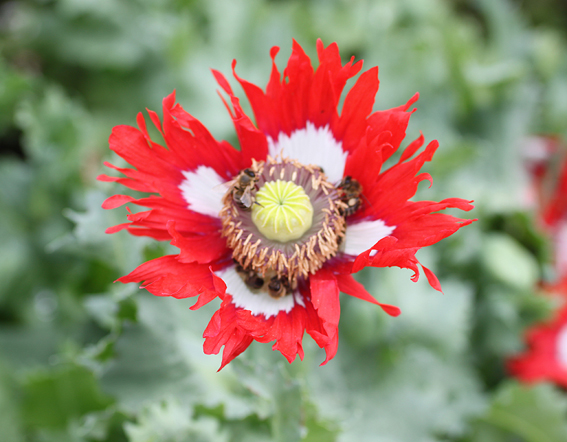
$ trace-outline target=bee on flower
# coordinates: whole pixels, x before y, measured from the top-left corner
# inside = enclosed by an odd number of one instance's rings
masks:
[[[227,97],[223,99],[233,121],[240,146],[239,151],[225,141],[217,141],[201,123],[182,109],[172,93],[163,100],[163,120],[149,110],[150,119],[162,134],[166,147],[151,141],[142,114],[137,115],[138,128],[117,125],[110,136],[110,148],[135,168],[120,168],[107,164],[126,176],[120,178],[101,175],[100,180],[118,182],[132,189],[155,195],[137,199],[124,195],[111,196],[102,206],[108,210],[129,202],[146,207],[147,211],[128,215],[129,222],[108,229],[109,234],[125,229],[132,234],[170,241],[180,253],[153,259],[118,280],[124,283],[143,282],[143,287],[156,296],[197,297],[194,310],[218,297],[223,301],[204,331],[204,352],[217,355],[224,345],[221,369],[255,341],[272,344],[290,361],[303,356],[302,339],[306,331],[326,353],[325,364],[337,353],[340,310],[339,292],[379,305],[388,315],[399,316],[399,308],[379,302],[351,275],[367,266],[408,268],[414,271],[413,281],[418,280],[420,264],[415,255],[420,248],[434,244],[472,221],[437,212],[450,208],[472,210],[471,202],[453,197],[439,202],[411,201],[420,182],[432,178],[419,170],[432,157],[439,144],[435,140],[418,153],[425,141],[422,135],[402,151],[398,162],[385,171],[382,166],[401,146],[417,94],[402,106],[384,111],[372,112],[379,83],[377,66],[363,72],[346,96],[340,115],[337,107],[346,82],[361,71],[363,61],[342,63],[336,43],[325,47],[319,39],[316,46],[320,65],[314,70],[310,60],[296,41],[282,77],[275,63],[278,47],[271,50],[272,72],[265,90],[239,77],[231,66],[253,109],[254,121],[244,112],[227,79],[218,70],[212,72]],[[439,281],[428,268],[421,266],[432,287],[441,291]],[[224,185],[227,190],[224,195],[217,190]]]

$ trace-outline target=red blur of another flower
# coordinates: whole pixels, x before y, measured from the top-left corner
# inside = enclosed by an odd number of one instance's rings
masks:
[[[556,137],[534,137],[528,145],[528,165],[532,180],[532,191],[534,198],[537,220],[550,239],[554,256],[555,282],[542,284],[544,295],[554,297],[562,304],[550,320],[535,325],[527,330],[525,337],[527,347],[526,351],[509,359],[507,363],[508,370],[512,375],[525,382],[530,383],[541,381],[550,381],[567,388],[567,158],[564,145]]]
[[[531,383],[541,381],[550,381],[567,388],[567,306],[564,305],[561,309],[557,311],[553,319],[547,323],[539,324],[529,329],[526,334],[527,351],[510,359],[508,363],[508,369],[510,373],[526,383]]]
[[[529,185],[530,205],[535,209],[537,222],[550,238],[554,255],[554,264],[557,280],[567,279],[567,148],[558,137],[544,136],[538,136],[529,139],[524,150],[530,179]],[[567,289],[567,282],[564,287]]]
[[[449,208],[473,209],[469,201],[453,198],[437,202],[411,201],[421,180],[432,180],[427,173],[418,173],[425,162],[430,161],[439,143],[432,141],[417,155],[424,142],[423,135],[408,145],[393,166],[382,171],[383,164],[398,150],[403,139],[417,94],[402,106],[385,111],[371,112],[379,84],[377,67],[362,73],[346,96],[339,116],[338,103],[346,82],[361,71],[363,61],[342,63],[336,43],[325,48],[319,39],[316,46],[320,65],[314,70],[308,56],[296,42],[282,78],[274,61],[279,48],[272,48],[272,72],[265,91],[233,74],[246,93],[255,116],[255,124],[244,112],[224,75],[212,72],[229,99],[225,103],[233,121],[241,150],[237,150],[225,141],[217,141],[200,122],[183,110],[172,94],[163,100],[163,122],[150,110],[150,119],[164,137],[166,148],[150,140],[142,114],[137,115],[138,129],[130,126],[115,126],[110,139],[110,148],[135,168],[114,168],[126,176],[120,178],[103,175],[98,179],[118,182],[134,190],[154,194],[139,200],[122,194],[108,198],[102,206],[108,210],[130,202],[151,210],[127,215],[129,222],[107,229],[110,234],[126,228],[131,234],[169,241],[181,252],[148,261],[118,281],[143,283],[143,287],[155,295],[182,298],[197,296],[194,310],[218,297],[223,301],[204,331],[204,352],[216,355],[224,345],[221,369],[254,341],[270,343],[290,361],[303,356],[302,339],[306,331],[326,353],[326,364],[337,352],[341,292],[378,305],[389,315],[398,316],[399,308],[378,302],[350,275],[367,266],[408,268],[414,271],[413,280],[419,279],[417,251],[448,236],[472,222],[436,212]],[[440,291],[440,283],[431,271],[421,266],[431,286]],[[273,209],[268,207],[277,197],[281,199]]]

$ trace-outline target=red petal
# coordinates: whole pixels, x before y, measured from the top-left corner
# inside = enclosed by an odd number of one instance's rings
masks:
[[[224,294],[226,293],[227,287],[224,281],[214,273],[212,268],[210,265],[209,269],[211,272],[213,280],[213,284],[216,291],[220,293],[222,298],[224,298]]]
[[[423,145],[424,141],[424,137],[420,130],[420,137],[409,144],[402,154],[398,162],[399,163],[401,163],[412,157],[419,148]]]
[[[203,346],[205,354],[218,354],[224,345],[221,365],[219,371],[248,347],[253,340],[253,338],[237,325],[237,314],[235,306],[230,301],[231,297],[226,297],[220,308],[213,316],[204,332],[205,341]]]
[[[167,225],[170,234],[173,239],[171,244],[180,249],[178,260],[183,263],[188,263],[195,262],[204,264],[209,263],[230,255],[230,251],[226,246],[226,239],[222,238],[219,231],[212,234],[199,235],[188,237],[181,235],[175,228],[175,221],[169,221]]]
[[[104,209],[113,209],[121,206],[127,203],[134,201],[135,199],[127,195],[115,195],[108,198],[103,202],[102,207]]]
[[[258,339],[259,342],[268,342],[274,339],[276,340],[272,348],[281,352],[283,356],[287,359],[289,363],[293,362],[298,354],[303,359],[302,339],[306,328],[306,318],[305,309],[297,305],[290,313],[280,312],[271,325],[269,331],[264,337],[264,339]],[[268,337],[269,341],[263,341]]]
[[[515,356],[508,361],[507,365],[510,372],[524,382],[529,383],[541,381],[551,381],[567,388],[567,371],[557,352],[559,335],[567,325],[567,309],[564,305],[560,310],[556,311],[555,315],[550,321],[538,324],[530,329],[526,333],[526,340],[529,348],[523,353]]]
[[[327,364],[330,360],[334,358],[338,349],[338,333],[336,333],[330,340],[328,344],[325,346],[326,358],[320,365],[322,366]]]
[[[336,276],[338,282],[338,286],[341,291],[347,294],[377,305],[381,307],[386,313],[392,316],[397,316],[402,312],[398,307],[378,302],[371,294],[367,292],[362,284],[357,281],[350,275],[340,274]]]
[[[234,95],[232,89],[225,76],[220,72],[214,69],[211,69],[212,72],[214,77],[217,82],[226,93],[230,95]]]
[[[371,113],[379,86],[378,73],[378,68],[375,67],[362,74],[346,96],[343,106],[341,115],[336,133],[338,138],[343,140],[343,148],[348,151],[351,151],[357,147],[365,136],[367,125],[366,117]]]
[[[406,103],[406,104],[390,109],[392,111],[407,111],[414,103],[418,101],[419,97],[419,93],[415,93]]]
[[[243,167],[250,165],[253,159],[262,160],[266,158],[268,150],[268,146],[266,134],[257,129],[252,122],[249,117],[245,114],[240,105],[239,99],[235,96],[226,79],[222,74],[213,71],[217,80],[226,93],[230,95],[233,112],[225,101],[225,104],[231,115],[239,140],[241,148]],[[234,77],[239,81],[247,94],[250,94],[249,100],[255,99],[262,103],[266,100],[260,88],[239,78],[234,70],[236,62],[234,60],[232,65]],[[256,118],[258,122],[258,116]]]
[[[393,234],[399,241],[398,247],[403,248],[419,248],[428,246],[434,244],[451,235],[461,228],[472,223],[475,220],[466,220],[454,217],[446,214],[436,213],[412,216],[408,215],[404,220],[401,213],[393,216],[392,219],[397,226]]]
[[[429,269],[422,264],[421,265],[423,270],[430,285],[436,290],[442,293],[443,293],[440,282],[439,281],[435,274]]]
[[[368,204],[364,206],[361,216],[370,216],[375,219],[390,220],[389,214],[393,213],[406,205],[409,199],[415,195],[419,182],[415,177],[425,162],[431,160],[438,146],[438,142],[434,141],[428,145],[424,151],[411,161],[398,164],[395,165],[380,175],[371,188],[365,189],[364,194],[368,200]],[[396,225],[395,221],[389,225]]]
[[[334,275],[329,270],[322,268],[315,274],[310,277],[310,281],[311,301],[322,323],[323,328],[330,340],[334,342],[330,349],[326,347],[327,357],[324,363],[333,358],[336,351],[336,347],[332,348],[335,344],[335,338],[338,339],[338,325],[340,314],[339,290],[337,281]]]
[[[352,273],[356,273],[361,270],[366,266],[368,266],[371,259],[370,254],[372,250],[388,250],[392,248],[398,241],[397,237],[391,236],[387,236],[376,243],[376,244],[366,251],[360,254],[355,260],[352,267]]]
[[[210,270],[207,266],[195,264],[184,264],[179,262],[176,255],[168,255],[147,262],[141,265],[129,274],[116,280],[124,283],[137,282],[143,282],[142,288],[146,288],[151,293],[157,296],[171,296],[177,298],[183,298],[196,296],[202,294],[207,303],[214,298],[213,293],[217,294],[213,282]],[[204,302],[199,300],[201,306]]]
[[[124,223],[110,227],[105,230],[105,233],[110,234],[112,234],[128,228],[130,225],[130,223]]]

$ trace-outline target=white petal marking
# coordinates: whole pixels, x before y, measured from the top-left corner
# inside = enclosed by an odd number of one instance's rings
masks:
[[[564,325],[557,335],[556,348],[557,354],[557,358],[560,365],[565,369],[567,369],[567,325]]]
[[[279,156],[294,159],[301,163],[306,165],[310,164],[322,167],[330,183],[337,183],[343,178],[346,161],[348,153],[343,151],[341,143],[335,139],[331,131],[328,126],[316,128],[311,122],[307,122],[306,127],[292,132],[289,136],[281,132],[277,140],[268,137],[269,154],[273,157]]]
[[[383,238],[390,235],[394,231],[395,227],[393,226],[388,226],[381,220],[374,220],[372,221],[364,221],[354,224],[347,224],[347,226],[342,251],[346,254],[357,256],[371,247],[377,242]],[[375,250],[373,254],[371,251],[371,256],[376,255]]]
[[[288,313],[294,308],[295,304],[304,305],[301,295],[295,293],[278,299],[273,298],[266,293],[254,293],[249,289],[233,267],[229,267],[216,272],[219,277],[223,279],[227,286],[227,291],[232,297],[232,301],[235,306],[248,310],[254,315],[263,315],[266,319],[272,316],[275,316],[281,311]]]
[[[213,168],[205,166],[199,166],[195,171],[182,171],[185,178],[179,186],[183,197],[188,204],[188,208],[196,212],[218,218],[220,212],[223,207],[222,199],[227,189],[224,185],[225,180],[220,177]]]

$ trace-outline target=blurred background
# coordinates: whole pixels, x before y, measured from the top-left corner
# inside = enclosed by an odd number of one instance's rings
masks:
[[[567,438],[567,395],[556,378],[540,376],[542,382],[528,385],[510,374],[507,360],[526,350],[525,332],[535,324],[553,319],[562,297],[542,294],[542,288],[562,278],[554,257],[560,252],[554,228],[541,219],[542,208],[556,189],[567,131],[567,3],[563,0],[207,0],[17,0],[0,3],[0,441],[5,442],[186,442],[195,441],[564,442]],[[136,114],[146,108],[160,112],[162,98],[176,88],[178,102],[209,128],[216,138],[236,143],[231,122],[218,94],[210,68],[229,74],[233,57],[241,76],[264,87],[270,71],[269,48],[280,45],[279,66],[284,66],[294,37],[316,63],[315,41],[337,42],[345,61],[353,55],[364,60],[366,69],[379,64],[381,85],[375,110],[404,104],[417,90],[421,95],[404,146],[423,132],[427,141],[438,138],[441,148],[426,169],[434,178],[433,188],[420,187],[418,198],[436,200],[451,197],[475,199],[477,222],[434,247],[419,252],[418,258],[439,275],[445,295],[432,290],[424,279],[412,284],[409,271],[397,269],[362,271],[359,278],[379,300],[401,306],[402,316],[392,319],[375,306],[343,297],[338,357],[322,368],[323,351],[305,337],[306,359],[289,365],[267,345],[256,344],[219,373],[220,357],[202,355],[202,332],[217,304],[190,313],[192,301],[155,298],[134,286],[111,283],[144,261],[177,249],[123,232],[106,236],[105,228],[125,221],[126,210],[102,211],[102,200],[125,189],[95,181],[105,159],[121,164],[109,151],[107,139],[114,125],[135,123]]]

